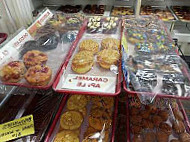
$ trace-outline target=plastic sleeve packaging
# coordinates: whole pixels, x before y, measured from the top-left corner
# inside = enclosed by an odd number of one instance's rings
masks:
[[[114,98],[110,97],[94,97],[82,95],[70,95],[65,106],[63,109],[59,119],[53,121],[56,121],[56,126],[54,126],[54,129],[49,139],[46,139],[46,141],[50,142],[56,142],[60,140],[69,141],[87,142],[90,141],[103,141],[107,142],[112,140],[112,142],[114,137],[115,123],[116,113],[117,103],[117,99],[115,100]]]
[[[133,96],[129,95],[128,102],[127,113],[129,114],[127,119],[128,135],[129,141],[133,142],[134,141],[156,141],[160,142],[165,141],[170,141],[174,140],[183,141],[188,141],[190,138],[188,123],[188,121],[186,118],[186,113],[184,113],[183,108],[180,101],[179,101],[175,99],[170,99],[158,98],[155,100],[150,104],[142,104],[138,98],[137,96]]]
[[[122,67],[127,85],[128,89],[140,94],[142,98],[148,94],[152,95],[154,99],[156,95],[163,96],[179,97],[184,98],[189,96],[189,86],[190,82],[189,77],[190,73],[187,65],[180,57],[176,52],[176,48],[171,39],[164,26],[162,22],[155,18],[150,16],[143,16],[139,19],[135,19],[134,17],[130,17],[124,21],[124,31],[123,35],[126,38],[128,46],[128,50],[122,49],[123,52],[122,57]]]
[[[56,112],[57,111],[63,96],[58,94],[54,92],[50,89],[45,91],[17,87],[11,94],[10,98],[8,99],[0,109],[1,114],[0,117],[0,124],[4,123],[20,118],[24,116],[30,115],[32,114],[34,119],[34,123],[35,133],[32,135],[23,137],[13,141],[43,141],[44,135],[45,135],[48,128],[48,125],[51,124],[52,119],[53,119]]]
[[[58,28],[48,28],[47,26],[50,22],[53,26],[57,22],[62,22],[60,19],[69,18],[62,15],[63,16],[59,19],[54,19],[54,17],[48,21],[45,25],[38,29],[34,41],[32,38],[21,45],[19,48],[12,50],[12,45],[9,44],[8,47],[12,54],[10,59],[1,64],[1,69],[0,74],[1,82],[11,85],[18,85],[27,87],[42,88],[48,89],[53,83],[56,76],[64,62],[69,52],[72,48],[72,44],[73,44],[76,38],[78,33],[78,29],[74,30],[65,29],[65,32],[60,32]],[[60,17],[57,14],[56,17]],[[4,52],[1,54],[5,54]]]

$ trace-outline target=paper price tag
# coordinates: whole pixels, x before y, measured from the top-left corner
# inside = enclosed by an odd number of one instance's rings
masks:
[[[23,117],[22,118],[11,121],[0,125],[0,141],[2,142],[11,140],[25,136],[30,135],[35,133],[34,127],[33,116],[34,115],[31,115]]]
[[[69,74],[65,80],[65,81],[62,86],[62,88],[67,89],[79,90],[93,92],[91,91],[98,92],[115,93],[116,82],[116,78],[114,77],[95,76],[79,75],[73,74]]]

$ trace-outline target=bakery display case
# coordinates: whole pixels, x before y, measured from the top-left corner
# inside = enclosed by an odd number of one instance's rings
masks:
[[[0,45],[0,123],[3,128],[9,127],[6,122],[13,122],[23,118],[32,114],[34,133],[15,138],[11,141],[25,141],[66,142],[135,142],[148,141],[157,142],[190,141],[189,105],[190,87],[190,71],[187,64],[180,58],[180,54],[178,48],[187,45],[190,40],[190,30],[189,22],[190,2],[185,0],[97,0],[93,1],[85,0],[72,1],[64,0],[32,0],[31,3],[34,9],[33,14],[33,22],[20,29],[14,34],[7,39],[7,41]],[[0,34],[0,43],[6,38],[5,34]],[[1,139],[5,134],[0,131],[0,140],[5,141]],[[23,131],[28,128],[24,127]]]

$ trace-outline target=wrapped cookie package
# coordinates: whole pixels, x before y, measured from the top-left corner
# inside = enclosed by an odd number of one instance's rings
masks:
[[[52,141],[57,142],[61,140],[66,141],[84,142],[95,141],[100,141],[107,142],[112,140],[112,135],[114,135],[115,123],[116,111],[117,107],[117,103],[115,99],[111,97],[94,97],[83,95],[70,95],[64,108],[63,109],[62,114],[58,114],[59,116],[60,117],[54,120],[56,122],[56,126],[51,125],[51,129],[53,129],[53,132],[49,133],[50,138],[46,138],[46,141]]]
[[[47,25],[55,26],[55,23],[53,23],[53,18],[46,22],[48,24],[38,29],[37,34],[35,38],[31,38],[21,45],[20,47],[13,51],[11,51],[12,57],[4,62],[1,66],[0,77],[2,82],[6,84],[13,85],[19,85],[27,87],[48,88],[52,85],[54,81],[56,76],[64,62],[69,52],[72,48],[72,44],[73,44],[78,34],[79,26],[77,30],[66,30],[66,28],[64,32],[59,31],[57,28],[52,28],[52,30],[48,31]],[[59,18],[58,22],[61,18],[57,15]],[[64,16],[61,17],[65,18]]]
[[[130,93],[141,92],[141,94],[146,94],[150,93],[154,95],[165,96],[180,97],[184,98],[189,96],[189,90],[190,80],[189,75],[190,73],[187,65],[180,57],[176,52],[176,47],[172,42],[170,36],[165,29],[162,22],[158,21],[156,24],[156,19],[150,16],[146,16],[139,19],[136,19],[132,17],[124,21],[124,31],[123,35],[127,43],[127,48],[122,44],[123,49],[122,60],[122,66],[125,78],[126,84],[126,88]],[[138,24],[142,22],[142,25]],[[136,25],[132,27],[132,25]]]
[[[109,34],[101,33],[89,33],[88,24],[87,22],[86,24],[82,29],[79,34],[80,36],[74,46],[75,48],[68,59],[66,65],[63,67],[59,77],[57,78],[56,82],[53,86],[56,91],[61,92],[71,92],[75,93],[79,92],[86,93],[90,91],[95,93],[98,92],[110,93],[114,94],[119,92],[117,87],[120,82],[120,55],[120,49],[121,27],[121,22],[116,29],[116,33]],[[84,83],[84,85],[80,84],[81,83],[76,81],[89,81]],[[81,87],[85,85],[85,83],[89,87]],[[107,81],[101,81],[102,79]],[[88,82],[93,84],[87,84]],[[99,86],[99,81],[101,83]],[[110,79],[110,84],[109,82]]]
[[[141,104],[140,100],[136,97],[132,96],[129,96],[128,100],[129,104],[128,111],[129,116],[127,122],[129,123],[127,124],[128,130],[128,136],[131,142],[140,141],[153,141],[161,142],[166,141],[164,142],[179,141],[189,141],[190,137],[188,123],[186,119],[186,115],[182,107],[183,107],[179,101],[174,99],[171,99],[157,98],[153,103],[149,104]]]

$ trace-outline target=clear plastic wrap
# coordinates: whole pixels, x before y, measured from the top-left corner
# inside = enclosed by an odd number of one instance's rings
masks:
[[[150,16],[143,16],[137,19],[130,17],[124,21],[125,26],[122,40],[122,66],[127,86],[129,93],[141,93],[143,98],[147,95],[153,95],[153,99],[157,95],[161,96],[178,97],[184,98],[189,96],[189,83],[190,85],[189,70],[187,64],[177,55],[176,48],[172,42],[170,36],[167,32],[162,22],[157,19],[157,24],[156,19]],[[128,41],[127,44],[124,44],[124,40]],[[132,29],[130,25],[134,25]]]
[[[92,141],[101,141],[106,142],[115,140],[113,138],[115,127],[116,112],[117,106],[117,99],[111,98],[113,97],[96,97],[81,95],[70,95],[65,106],[62,111],[61,114],[56,114],[60,116],[55,121],[54,119],[56,125],[52,125],[51,128],[54,131],[49,134],[50,138],[46,138],[46,142],[56,142],[60,140],[69,141],[87,142]],[[62,107],[61,105],[60,108]]]
[[[58,94],[54,92],[50,89],[45,91],[24,88],[19,87],[12,91],[10,97],[4,104],[0,109],[1,114],[0,117],[0,122],[1,124],[7,122],[26,116],[31,115],[32,113],[34,121],[35,133],[32,135],[23,137],[13,141],[16,141],[14,142],[21,141],[19,142],[30,141],[43,141],[43,138],[49,126],[57,111],[60,104],[60,102],[63,96]]]
[[[71,54],[66,65],[62,69],[59,76],[53,86],[56,91],[61,92],[86,93],[97,93],[97,94],[101,93],[114,94],[119,93],[119,89],[118,85],[120,82],[119,78],[120,70],[120,37],[121,29],[120,24],[117,28],[116,33],[108,34],[98,33],[94,34],[88,33],[88,29],[85,25],[79,34],[80,38],[76,41],[78,42],[74,45],[75,50]]]
[[[173,140],[184,141],[189,141],[190,136],[189,131],[188,123],[186,119],[186,115],[183,110],[183,107],[179,101],[174,99],[170,99],[158,98],[153,102],[150,104],[141,104],[141,103],[137,96],[129,96],[128,101],[128,111],[127,113],[129,114],[127,119],[128,123],[127,125],[128,127],[128,133],[129,141],[151,141],[164,142],[162,141],[168,142]]]

